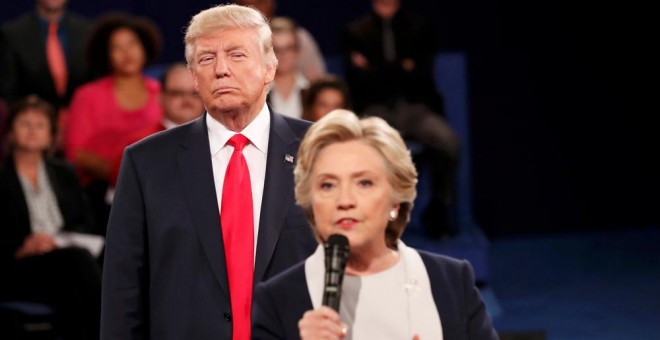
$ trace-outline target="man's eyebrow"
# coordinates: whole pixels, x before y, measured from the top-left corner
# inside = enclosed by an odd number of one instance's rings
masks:
[[[234,51],[234,50],[243,49],[245,48],[244,45],[232,43],[228,45],[224,48],[224,50],[225,52]]]
[[[195,55],[197,56],[202,54],[211,53],[214,51],[210,48],[206,47],[201,47],[195,51]]]

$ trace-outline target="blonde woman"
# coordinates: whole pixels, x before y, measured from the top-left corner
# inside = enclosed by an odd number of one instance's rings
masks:
[[[315,123],[308,131],[300,146],[297,165],[294,172],[296,201],[304,210],[319,242],[316,252],[305,261],[257,287],[253,309],[253,338],[260,339],[479,339],[497,339],[496,334],[474,281],[473,270],[468,262],[409,248],[399,239],[409,219],[416,193],[417,173],[400,134],[380,118],[359,119],[351,112],[337,109]],[[346,267],[339,312],[321,305],[325,269],[323,244],[332,233],[346,236],[351,247]]]

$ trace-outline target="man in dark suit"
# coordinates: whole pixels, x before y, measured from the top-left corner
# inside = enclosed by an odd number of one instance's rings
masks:
[[[273,276],[310,255],[317,245],[303,212],[294,202],[292,172],[299,143],[309,124],[271,112],[265,102],[268,86],[273,79],[277,63],[272,47],[270,30],[263,16],[253,9],[235,5],[226,5],[205,10],[193,17],[186,33],[186,59],[207,112],[204,116],[188,124],[159,133],[127,148],[124,155],[108,227],[103,282],[101,339],[249,339],[251,298],[253,284]],[[237,168],[248,169],[248,189],[236,191],[235,183],[229,181]],[[237,136],[248,143],[243,147],[236,142]]]
[[[450,225],[449,206],[453,199],[453,185],[460,152],[459,139],[449,124],[441,115],[444,111],[442,98],[436,90],[432,76],[434,56],[432,28],[425,19],[401,8],[401,0],[372,0],[372,9],[369,14],[349,24],[346,29],[345,46],[347,71],[346,76],[356,112],[365,116],[377,116],[384,119],[398,130],[405,138],[423,144],[422,153],[417,155],[420,162],[429,164],[431,169],[431,199],[422,216],[428,236],[442,238],[457,233],[456,225]]]
[[[57,107],[66,107],[70,101],[73,91],[80,85],[89,79],[85,58],[85,49],[87,37],[91,27],[88,20],[66,10],[67,0],[37,0],[35,10],[20,17],[4,25],[0,32],[0,80],[0,97],[4,97],[9,101],[13,101],[31,94],[36,94]],[[53,74],[53,69],[49,61],[48,53],[49,29],[52,25],[54,30],[54,36],[59,42],[61,49],[55,49],[54,55],[60,51],[64,53],[64,75],[60,75],[57,81]],[[61,89],[58,89],[57,82],[61,81]]]

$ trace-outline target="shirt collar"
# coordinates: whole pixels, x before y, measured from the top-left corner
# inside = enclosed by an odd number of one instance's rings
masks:
[[[256,118],[240,132],[242,134],[250,140],[251,144],[255,146],[258,150],[265,154],[266,154],[268,145],[268,137],[270,129],[270,116],[268,106],[264,103]],[[230,130],[212,117],[207,112],[206,116],[206,120],[210,142],[211,155],[214,156],[224,147],[227,142],[236,132]]]
[[[179,126],[179,124],[177,124],[169,119],[165,118],[163,118],[161,122],[162,126],[167,130]]]

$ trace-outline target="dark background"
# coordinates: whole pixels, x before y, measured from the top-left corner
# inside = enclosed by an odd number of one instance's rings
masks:
[[[658,97],[656,89],[657,78],[651,76],[651,49],[658,42],[657,34],[651,34],[649,11],[633,3],[469,0],[461,1],[403,0],[404,7],[428,16],[434,25],[437,39],[432,43],[441,51],[465,50],[469,60],[472,154],[473,173],[474,207],[477,221],[491,236],[516,233],[640,227],[660,224],[660,168],[657,164],[660,143],[655,116],[659,113],[657,104],[649,99]],[[150,17],[160,26],[165,42],[160,62],[183,60],[183,32],[192,15],[216,2],[193,0],[73,0],[69,9],[92,18],[106,11],[120,10]],[[293,17],[315,36],[324,54],[330,56],[339,54],[339,29],[371,8],[369,0],[279,0],[277,14]],[[0,22],[4,22],[33,8],[33,1],[4,1],[0,7]]]

